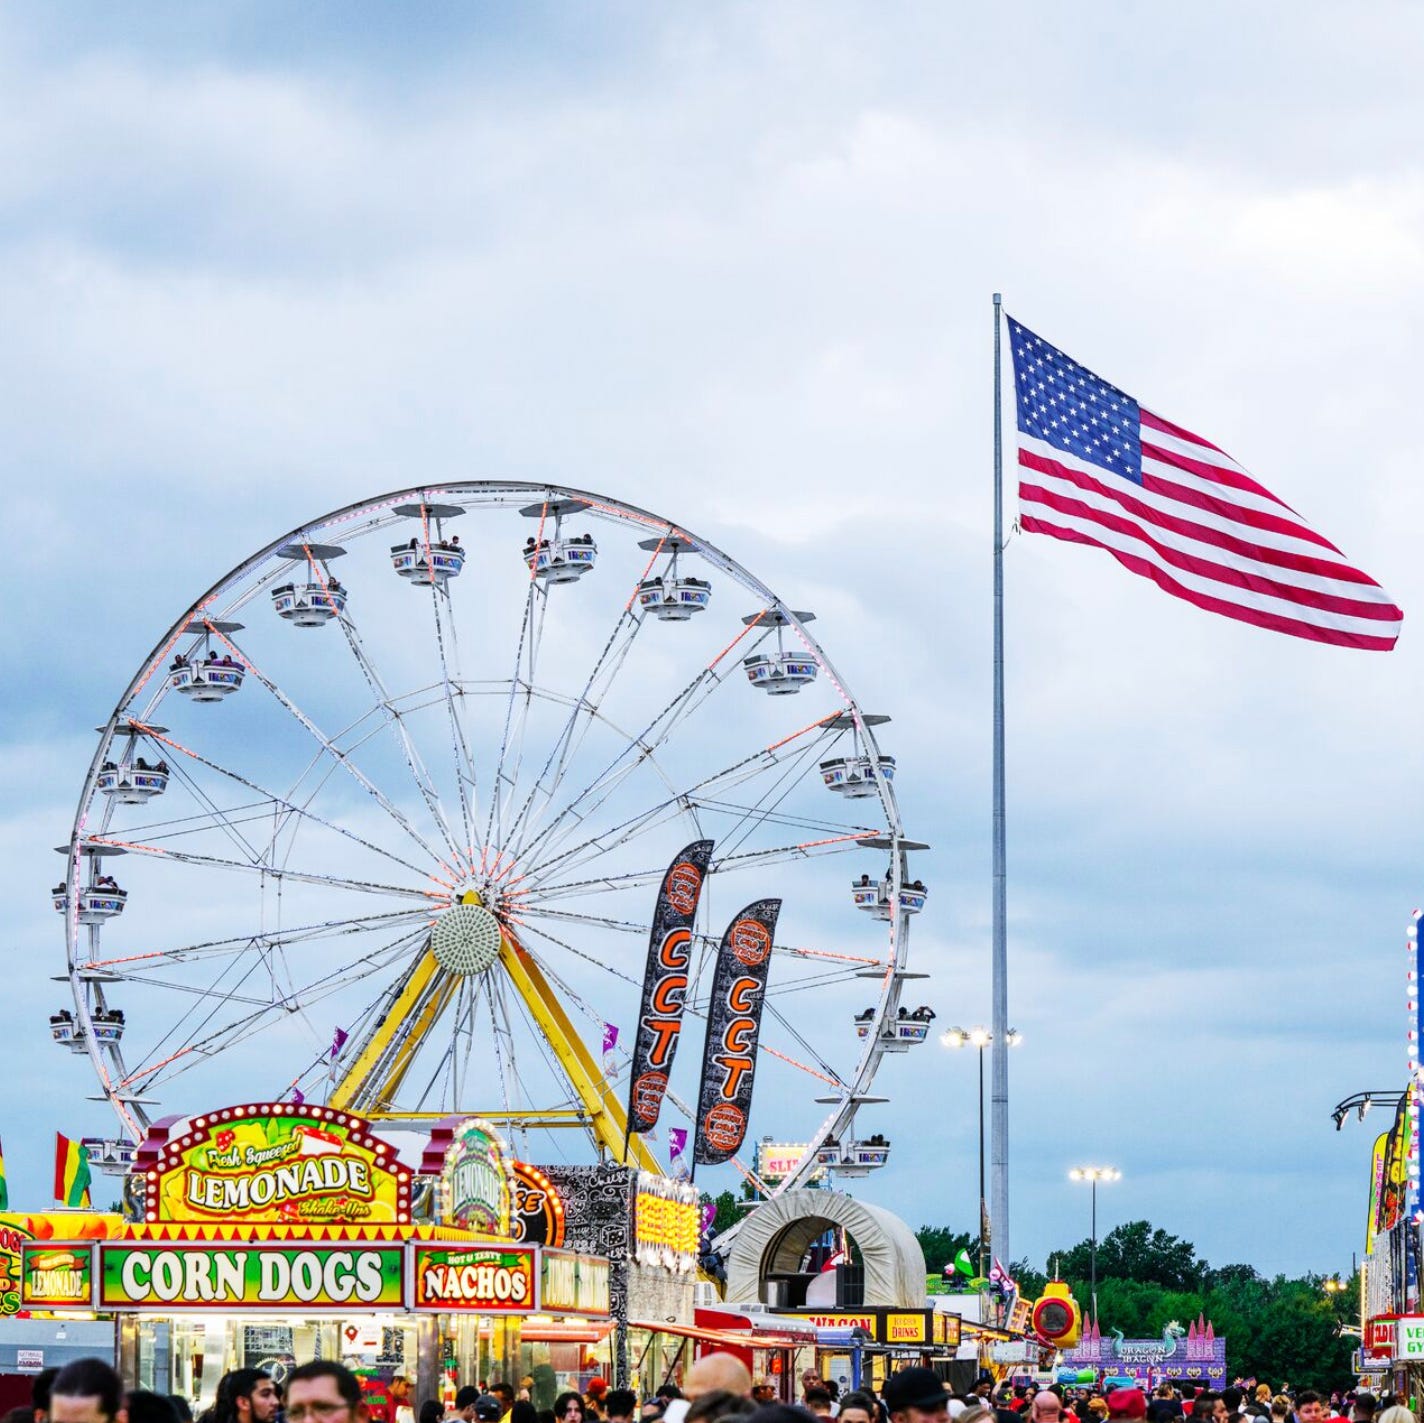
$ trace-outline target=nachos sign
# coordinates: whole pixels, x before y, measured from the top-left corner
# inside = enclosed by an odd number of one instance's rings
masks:
[[[146,1219],[150,1222],[219,1220],[292,1225],[367,1224],[404,1224],[410,1222],[410,1173],[387,1144],[373,1136],[365,1120],[327,1108],[286,1103],[260,1103],[225,1108],[175,1124],[159,1151],[157,1163],[144,1173]]]

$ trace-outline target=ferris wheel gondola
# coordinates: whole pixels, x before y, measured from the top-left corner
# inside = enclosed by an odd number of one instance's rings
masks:
[[[635,1017],[651,900],[671,852],[693,837],[717,842],[697,934],[690,1016],[704,1016],[719,920],[759,893],[786,898],[763,1017],[758,1117],[810,1143],[783,1191],[816,1173],[825,1140],[849,1141],[886,1053],[895,1051],[910,918],[925,902],[910,875],[889,758],[875,741],[884,717],[862,713],[800,613],[714,545],[653,514],[600,494],[512,482],[419,488],[350,506],[303,525],[237,565],[175,622],[130,681],[102,732],[82,792],[55,906],[64,913],[72,1008],[50,1020],[55,1040],[87,1057],[128,1141],[137,1141],[156,1112],[199,1109],[239,1079],[271,1100],[300,1096],[396,1126],[463,1111],[501,1122],[525,1158],[539,1156],[528,1137],[574,1130],[602,1155],[660,1169],[656,1143],[625,1132],[626,1054],[615,1029]],[[838,874],[828,860],[889,849],[889,870],[874,882],[877,928],[849,910],[827,917]],[[676,1115],[695,1094],[696,1062],[684,1063],[667,1101]],[[870,978],[876,991],[867,1032],[849,1022]],[[126,853],[123,891],[96,867]],[[852,1173],[884,1160],[869,1150],[837,1159]],[[816,699],[788,723],[783,693]],[[276,615],[237,621],[256,603]]]

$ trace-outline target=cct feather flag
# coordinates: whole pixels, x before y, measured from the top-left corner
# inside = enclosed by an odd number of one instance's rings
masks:
[[[0,1144],[0,1211],[7,1210],[9,1205],[8,1198],[8,1187],[4,1164],[3,1148]]]
[[[657,1125],[682,1026],[691,959],[692,931],[714,844],[711,840],[698,840],[685,847],[672,862],[663,879],[653,915],[638,1024],[632,1038],[627,1118],[629,1132],[648,1133]]]
[[[750,903],[736,916],[723,935],[713,976],[693,1153],[694,1164],[715,1165],[729,1161],[745,1140],[753,1092],[757,1042],[777,920],[782,900],[766,899]]]
[[[86,1209],[91,1208],[91,1178],[88,1149],[81,1141],[75,1141],[56,1132],[56,1153],[54,1191],[55,1200],[61,1207]]]

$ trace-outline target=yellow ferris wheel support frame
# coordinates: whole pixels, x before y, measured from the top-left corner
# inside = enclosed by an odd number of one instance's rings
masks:
[[[394,1099],[427,1033],[439,1020],[458,986],[459,978],[441,967],[428,945],[406,978],[396,999],[331,1093],[327,1104],[338,1110],[354,1111],[374,1120],[405,1115],[393,1109]],[[660,1164],[639,1136],[629,1140],[625,1107],[608,1088],[598,1062],[578,1034],[544,973],[507,927],[501,924],[499,964],[549,1045],[575,1093],[599,1147],[613,1159],[661,1175]],[[464,896],[465,903],[482,903],[472,891]]]

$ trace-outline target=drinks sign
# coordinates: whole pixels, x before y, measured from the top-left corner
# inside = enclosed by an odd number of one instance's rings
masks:
[[[417,1246],[413,1251],[413,1305],[416,1310],[469,1311],[484,1313],[533,1313],[536,1307],[535,1292],[537,1257],[534,1247],[467,1249]]]
[[[547,1249],[541,1252],[541,1307],[545,1312],[563,1314],[608,1315],[611,1305],[610,1265],[608,1259]]]
[[[317,1106],[276,1103],[232,1107],[193,1118],[181,1135],[171,1130],[158,1155],[157,1168],[144,1172],[146,1217],[150,1221],[213,1221],[296,1225],[361,1224],[407,1224],[410,1220],[410,1175],[387,1144],[376,1139],[363,1119]]]
[[[479,1233],[507,1237],[510,1233],[510,1192],[502,1145],[493,1128],[486,1122],[471,1117],[456,1128],[445,1158],[442,1182],[445,1221]]]
[[[104,1310],[273,1309],[311,1311],[365,1309],[399,1309],[403,1302],[403,1246],[315,1246],[280,1244],[212,1245],[126,1244],[101,1245],[97,1309]]]

